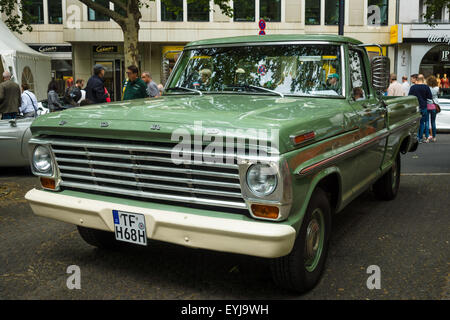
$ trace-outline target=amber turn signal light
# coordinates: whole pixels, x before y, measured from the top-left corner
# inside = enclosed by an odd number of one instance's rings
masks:
[[[258,217],[273,219],[277,219],[279,215],[279,208],[275,206],[263,205],[251,204],[251,209],[254,215]]]
[[[56,185],[55,180],[51,178],[41,177],[40,176],[40,180],[42,187],[49,189],[55,190],[56,189]]]
[[[293,141],[296,145],[301,143],[315,138],[315,132],[313,131],[300,135],[296,136],[292,138]]]

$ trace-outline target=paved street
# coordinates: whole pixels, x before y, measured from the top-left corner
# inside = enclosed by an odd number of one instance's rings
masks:
[[[450,203],[450,134],[440,134],[437,143],[420,145],[418,152],[403,156],[401,185],[397,199],[391,202],[379,202],[369,191],[360,197],[334,219],[332,240],[326,268],[322,280],[314,290],[302,296],[283,292],[273,284],[266,259],[190,249],[160,242],[150,242],[147,248],[124,246],[116,251],[102,251],[83,243],[74,226],[34,216],[22,196],[38,182],[27,169],[3,170],[0,176],[0,299],[446,299],[450,299],[449,251]],[[81,269],[81,290],[69,290],[66,286],[66,270],[69,265],[78,265]],[[378,265],[381,269],[381,290],[368,290],[366,286],[367,275],[366,270],[369,265]]]

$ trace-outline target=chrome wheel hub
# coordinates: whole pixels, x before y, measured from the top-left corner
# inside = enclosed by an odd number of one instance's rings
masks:
[[[320,225],[317,219],[315,218],[313,219],[312,219],[308,225],[307,229],[306,238],[306,250],[307,260],[314,259],[317,253],[319,247],[321,230],[320,229]]]

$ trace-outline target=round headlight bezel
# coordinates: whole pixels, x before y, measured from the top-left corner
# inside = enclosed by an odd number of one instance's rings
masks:
[[[269,189],[264,192],[262,192],[258,190],[260,188],[256,188],[254,184],[252,184],[251,174],[257,170],[259,170],[259,174],[261,174],[261,170],[264,166],[265,167],[270,170],[274,170],[274,169],[270,164],[258,163],[256,164],[252,164],[252,165],[248,167],[246,174],[246,183],[249,190],[255,195],[262,198],[263,197],[267,197],[274,193],[277,188],[278,184],[278,174],[276,173],[266,176],[271,176],[274,180],[274,181],[270,187]]]
[[[36,174],[44,176],[53,176],[53,161],[51,152],[49,148],[43,145],[37,145],[34,149],[32,155],[32,164],[33,170]]]

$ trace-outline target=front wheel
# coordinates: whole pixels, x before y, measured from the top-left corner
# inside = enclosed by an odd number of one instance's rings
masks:
[[[383,175],[373,186],[373,190],[377,198],[388,201],[396,198],[399,189],[400,181],[401,165],[400,152],[396,157],[396,158],[390,170]]]
[[[323,271],[327,254],[331,229],[331,210],[329,200],[325,193],[322,189],[317,188],[314,192],[309,203],[308,207],[293,248],[289,255],[271,260],[271,268],[272,276],[276,284],[283,288],[301,293],[305,292],[313,288],[319,280]]]

